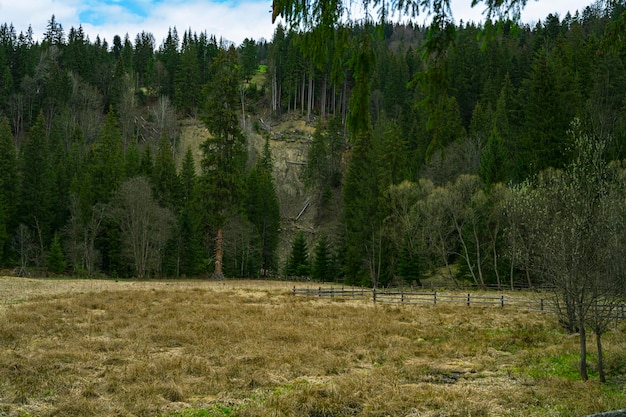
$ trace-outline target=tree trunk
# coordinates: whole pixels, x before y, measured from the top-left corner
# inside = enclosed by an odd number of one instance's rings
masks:
[[[602,383],[606,382],[606,378],[605,376],[603,364],[603,352],[601,338],[601,333],[598,328],[595,333],[598,357],[598,362],[597,367],[599,375],[599,378]]]
[[[219,227],[217,231],[216,240],[216,250],[215,265],[215,269],[212,278],[219,280],[224,279],[223,268],[222,270],[223,254],[223,228]]]
[[[581,314],[582,312],[579,312],[579,323],[580,331],[579,329],[580,347],[580,373],[582,381],[588,381],[587,365],[586,361],[587,357],[586,334],[583,317],[582,319]],[[579,307],[582,309],[582,306]]]

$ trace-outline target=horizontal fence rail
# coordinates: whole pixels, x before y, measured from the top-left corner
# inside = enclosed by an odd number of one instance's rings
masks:
[[[472,293],[461,294],[389,290],[384,290],[357,288],[339,288],[335,287],[299,288],[293,287],[292,292],[293,296],[314,296],[320,298],[353,298],[370,299],[374,302],[392,304],[421,305],[454,304],[470,306],[488,306],[521,310],[533,312],[545,312],[554,313],[558,310],[556,303],[550,300],[542,298],[532,299],[525,299],[500,295],[470,294]],[[626,319],[626,306],[615,306],[609,318],[620,319]]]

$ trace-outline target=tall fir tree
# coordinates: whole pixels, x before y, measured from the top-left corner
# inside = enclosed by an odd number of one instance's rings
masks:
[[[6,266],[9,262],[10,246],[10,237],[17,227],[18,176],[17,165],[17,154],[9,123],[5,116],[0,121],[0,265]]]
[[[200,179],[200,197],[207,215],[206,222],[207,230],[212,230],[215,234],[215,268],[212,276],[217,279],[223,278],[223,231],[228,217],[238,210],[241,204],[244,185],[244,173],[247,154],[246,149],[246,137],[241,129],[238,115],[240,80],[238,69],[238,55],[234,46],[226,50],[221,50],[211,66],[212,78],[204,89],[205,105],[202,119],[210,134],[201,147],[203,155],[201,161],[202,175]]]
[[[286,276],[301,277],[310,275],[310,266],[308,249],[308,245],[304,233],[300,230],[296,235],[293,241],[291,251],[286,265],[285,272]]]
[[[177,235],[180,243],[179,247],[180,261],[179,273],[184,275],[191,276],[195,276],[206,271],[206,257],[205,252],[202,247],[202,225],[201,208],[197,196],[197,185],[198,183],[192,149],[188,147],[183,160],[180,172],[181,194],[181,199],[182,209],[179,215],[177,229]]]
[[[247,184],[247,190],[248,194],[246,211],[249,219],[255,228],[260,240],[261,264],[261,276],[266,277],[276,272],[277,266],[277,251],[279,240],[280,218],[280,209],[272,174],[272,158],[268,140],[266,140],[262,157],[248,175]]]
[[[323,282],[324,281],[333,281],[336,277],[336,270],[330,242],[326,236],[322,236],[317,242],[314,248],[313,260],[311,270],[311,276],[314,280]]]
[[[53,220],[54,181],[54,173],[52,168],[48,138],[48,133],[45,128],[46,122],[42,113],[36,118],[36,122],[30,130],[28,140],[21,150],[20,161],[20,174],[21,178],[19,203],[20,221],[37,233],[40,255],[44,255],[44,249],[52,235],[51,225]]]
[[[180,189],[181,191],[180,181],[177,172],[172,150],[172,146],[168,138],[164,136],[160,140],[152,174],[152,183],[154,190],[155,198],[162,207],[166,207],[177,212],[180,208]]]

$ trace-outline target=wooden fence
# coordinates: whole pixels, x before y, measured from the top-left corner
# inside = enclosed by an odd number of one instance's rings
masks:
[[[555,304],[551,301],[542,298],[534,299],[525,299],[510,297],[490,295],[462,294],[449,294],[434,292],[424,292],[368,289],[360,288],[338,288],[334,287],[302,288],[293,287],[292,294],[296,296],[315,296],[321,298],[326,297],[370,299],[374,302],[393,304],[420,305],[433,305],[451,303],[469,306],[491,306],[503,308],[510,307],[523,310],[541,312],[555,312]]]
[[[396,290],[379,290],[375,289],[334,287],[302,288],[293,287],[292,291],[294,295],[336,298],[370,299],[374,302],[393,304],[420,305],[433,305],[451,303],[469,306],[488,306],[504,308],[509,307],[522,311],[556,313],[557,309],[556,303],[546,298],[526,299],[515,297],[505,297],[505,295],[490,295],[465,293],[461,294]],[[612,306],[609,319],[626,320],[626,305]]]

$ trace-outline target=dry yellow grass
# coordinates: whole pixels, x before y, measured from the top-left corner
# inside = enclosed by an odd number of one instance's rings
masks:
[[[0,411],[0,415],[15,416],[422,416],[577,416],[621,407],[626,399],[620,375],[626,370],[625,327],[616,328],[606,339],[608,370],[613,382],[608,386],[575,380],[577,339],[560,332],[553,316],[515,312],[506,309],[453,306],[381,306],[368,301],[324,300],[290,296],[290,283],[263,281],[128,282],[0,278]]]

